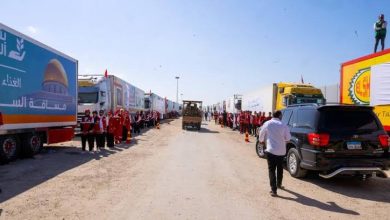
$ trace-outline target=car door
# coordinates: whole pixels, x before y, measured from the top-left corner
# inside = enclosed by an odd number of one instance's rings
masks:
[[[315,130],[318,118],[318,113],[317,109],[313,108],[297,108],[294,112],[291,119],[289,123],[291,135],[292,136],[291,140],[295,145],[301,157],[302,163],[313,165],[315,162],[315,158],[313,152],[314,148],[308,144],[307,134],[311,133]]]

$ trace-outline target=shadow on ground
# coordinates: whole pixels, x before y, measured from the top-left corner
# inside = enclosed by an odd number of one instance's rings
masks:
[[[303,205],[308,206],[315,207],[323,210],[328,211],[346,214],[353,215],[360,215],[358,212],[340,207],[339,205],[334,202],[330,202],[324,203],[295,192],[291,190],[286,189],[283,191],[285,191],[294,196],[295,197],[291,197],[277,196],[280,198],[288,200],[294,201]]]
[[[220,133],[220,132],[212,130],[202,127],[201,128],[200,130],[199,130],[195,128],[190,127],[186,127],[186,129],[184,130],[192,132],[207,133]]]
[[[306,178],[301,180],[314,184],[326,190],[334,192],[352,198],[358,199],[362,199],[379,202],[385,202],[390,203],[390,179],[378,178],[370,178],[366,180],[361,180],[355,177],[347,176],[337,176],[329,179],[325,179],[320,177],[315,173],[310,173]]]
[[[82,152],[79,147],[67,146],[64,144],[53,145],[44,147],[41,153],[31,158],[26,158],[14,161],[10,163],[0,166],[0,204],[24,192],[69,170],[94,160],[99,160],[137,145],[139,137],[136,139],[132,139],[130,144],[121,144],[117,145],[113,148],[106,148],[96,152]],[[143,136],[144,133],[153,128],[145,128],[141,134],[134,136],[137,137]],[[173,121],[172,119],[168,120],[164,120],[161,124],[169,123]],[[76,137],[74,141],[79,141],[80,137]]]
[[[0,203],[4,202],[60,174],[93,160],[99,160],[133,146],[137,143],[134,139],[131,144],[122,144],[109,149],[106,148],[96,152],[82,152],[79,148],[63,146],[56,146],[44,147],[41,153],[31,158],[27,158],[15,161],[0,167],[0,187],[2,191],[0,195]]]

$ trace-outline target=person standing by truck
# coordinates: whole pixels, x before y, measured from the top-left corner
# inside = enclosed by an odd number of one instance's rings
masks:
[[[99,113],[99,134],[98,132],[96,136],[97,148],[99,149],[103,149],[105,146],[105,139],[107,127],[107,123],[106,118],[104,115],[104,110],[100,110]]]
[[[115,122],[111,111],[110,110],[107,114],[106,121],[107,126],[108,124],[106,131],[106,138],[107,146],[110,148],[114,147],[114,136]]]
[[[88,140],[89,149],[91,148],[90,145],[91,144],[89,140],[90,140],[89,135],[90,137],[90,133],[92,122],[92,118],[90,115],[90,111],[88,108],[86,111],[85,109],[85,114],[82,118],[80,123],[82,132],[81,134],[82,150],[85,151],[86,147],[86,143]]]
[[[387,23],[384,19],[384,15],[382,14],[381,14],[378,19],[378,21],[374,24],[375,36],[375,42],[374,53],[378,52],[377,51],[377,47],[380,40],[381,42],[381,46],[382,52],[384,49],[386,33]]]
[[[98,136],[100,132],[99,123],[100,119],[97,111],[93,111],[92,114],[93,130],[92,128],[91,135],[92,143],[89,149],[91,152],[94,148],[94,143],[96,139],[96,146],[98,151],[99,149],[99,138]]]
[[[272,119],[264,123],[259,135],[259,142],[263,144],[266,142],[266,150],[269,174],[270,183],[271,189],[270,193],[273,197],[277,196],[277,188],[281,189],[285,188],[282,186],[283,172],[283,160],[286,153],[286,142],[291,139],[291,135],[289,129],[286,125],[281,122],[282,115],[281,111],[277,111],[273,113]]]

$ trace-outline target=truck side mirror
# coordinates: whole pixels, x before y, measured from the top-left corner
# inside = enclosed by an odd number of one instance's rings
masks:
[[[284,106],[288,106],[289,105],[288,101],[288,97],[286,96],[284,96],[282,100],[282,102]]]

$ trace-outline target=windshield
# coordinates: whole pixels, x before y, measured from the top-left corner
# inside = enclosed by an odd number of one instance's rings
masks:
[[[98,101],[98,93],[96,92],[93,92],[89,93],[79,93],[78,96],[78,103],[97,103]]]
[[[293,103],[291,104],[297,104],[312,103],[323,104],[323,99],[321,98],[310,98],[302,97],[298,97],[294,99],[293,98]]]

